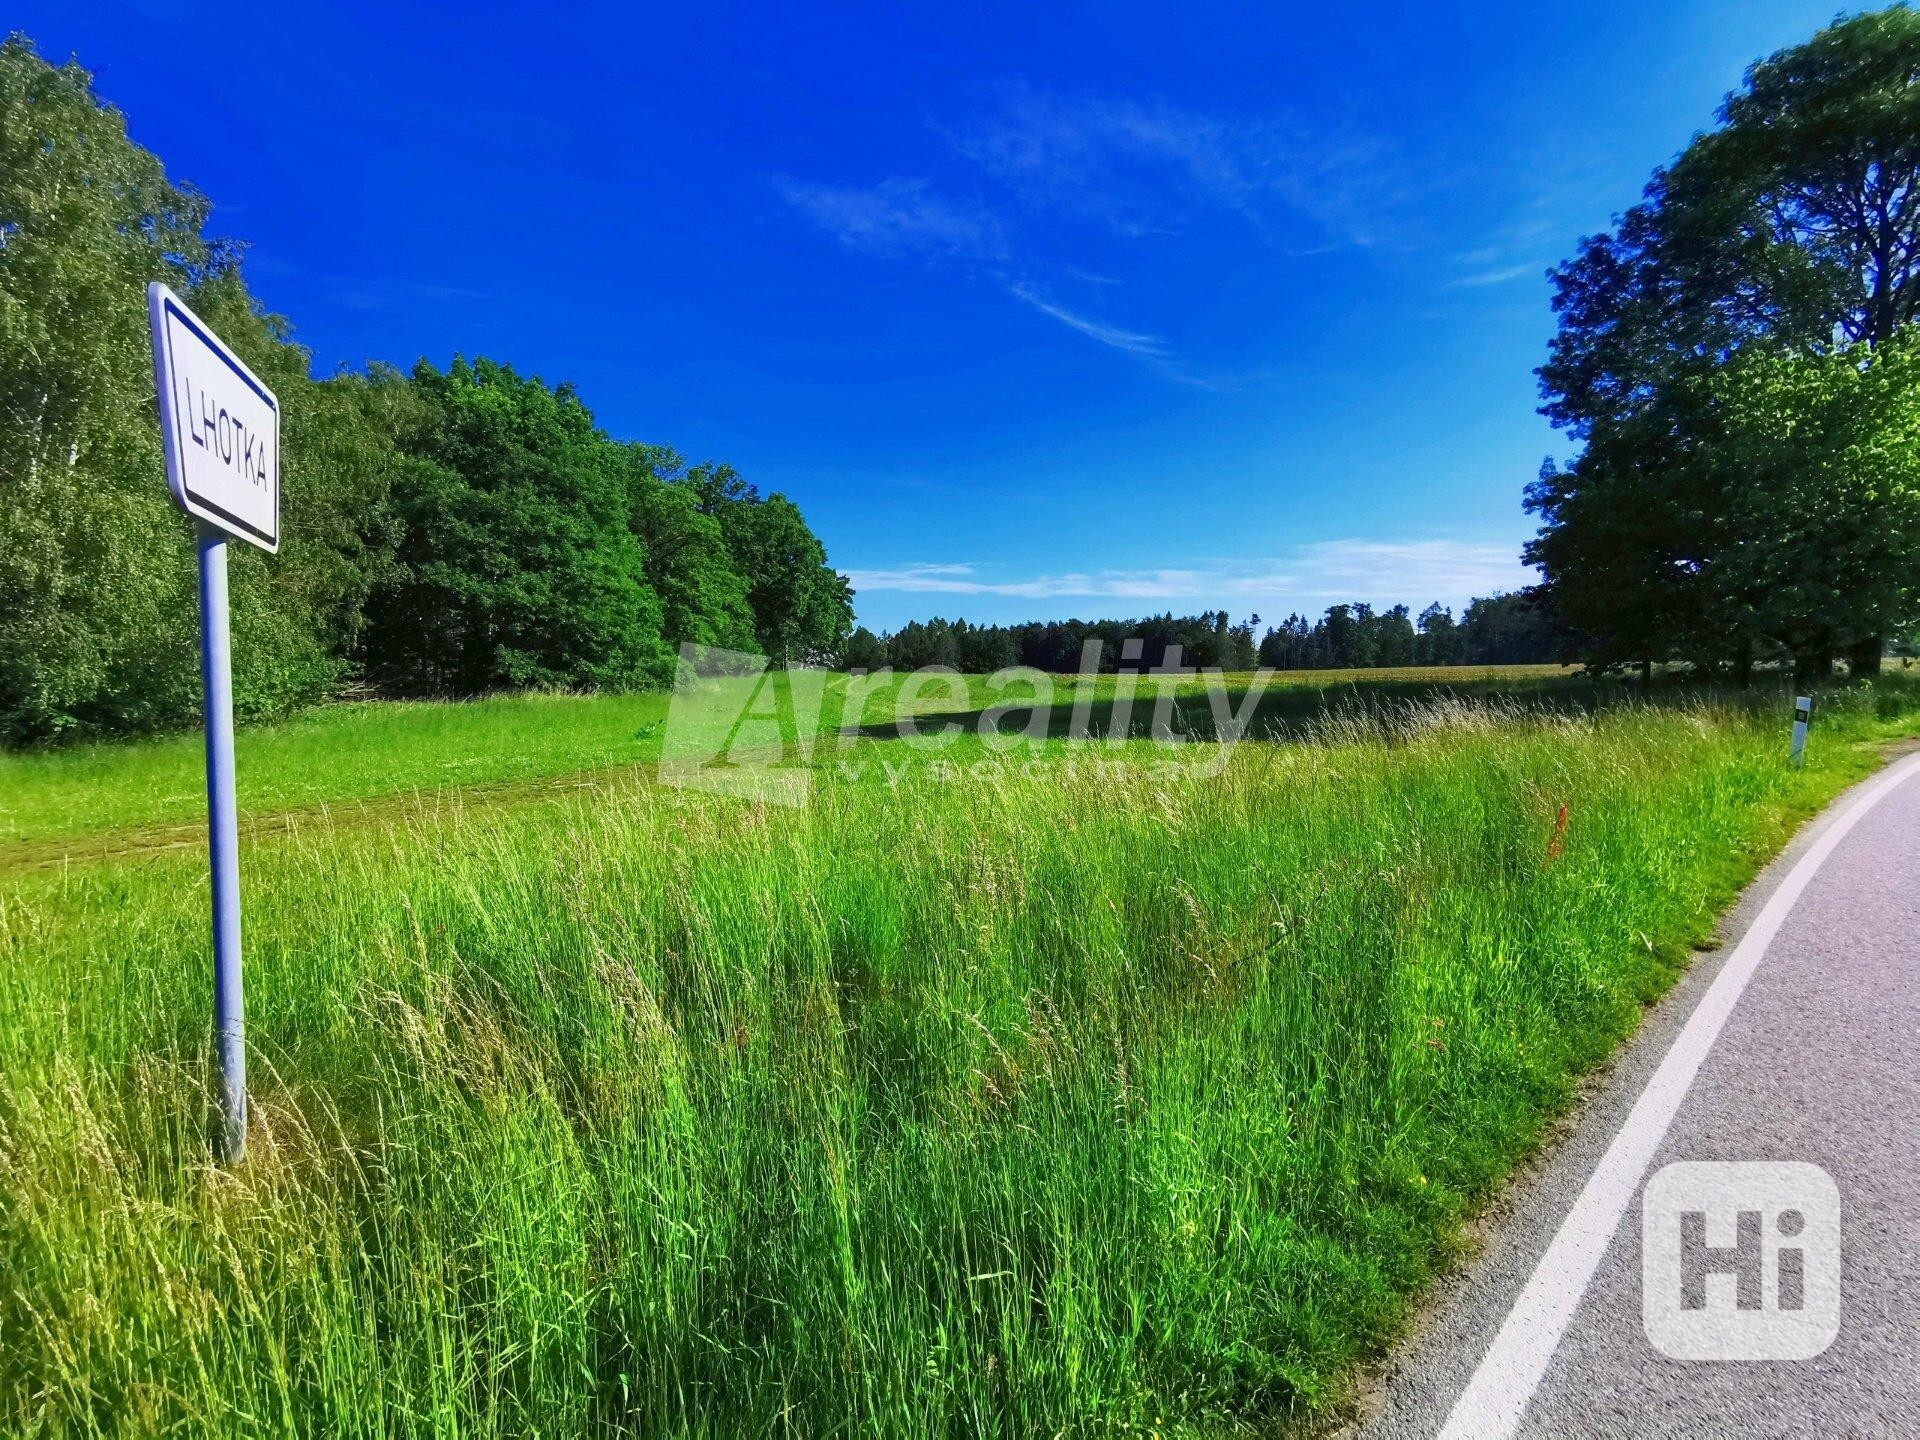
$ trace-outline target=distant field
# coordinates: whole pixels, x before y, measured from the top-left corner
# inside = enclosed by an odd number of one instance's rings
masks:
[[[255,1150],[237,1172],[208,1166],[206,879],[199,848],[0,873],[0,1433],[851,1435],[1264,1432],[1292,1413],[1336,1405],[1351,1365],[1387,1338],[1469,1214],[1672,977],[1730,895],[1802,816],[1873,765],[1878,743],[1920,731],[1920,687],[1897,675],[1823,704],[1807,767],[1787,768],[1784,692],[1733,698],[1510,672],[1291,677],[1217,773],[1169,775],[1163,749],[1122,733],[1095,747],[1050,738],[1002,770],[977,733],[932,756],[887,736],[903,705],[888,694],[813,761],[810,804],[780,809],[655,783],[663,697],[342,707],[241,737],[242,795],[253,814],[299,812],[243,847]],[[198,741],[185,738],[0,761],[10,846],[198,821]],[[967,690],[911,702],[915,713],[973,717],[994,697]]]
[[[668,702],[664,695],[584,696],[533,694],[466,702],[363,702],[321,708],[293,720],[243,729],[237,739],[242,814],[263,815],[404,793],[526,781],[649,763],[658,758]],[[0,754],[0,867],[10,846],[93,835],[125,827],[194,824],[205,815],[201,742],[197,732],[144,743],[99,743],[26,754]],[[1560,666],[1517,666],[1287,672],[1273,677],[1273,690],[1296,713],[1312,713],[1360,683],[1377,696],[1394,687],[1461,689],[1470,693],[1533,688],[1566,673]],[[899,705],[901,681],[872,688],[863,719],[883,728],[903,713],[975,712],[995,700],[981,677],[955,677],[947,692],[931,684],[907,706]],[[1089,686],[1096,702],[1111,700],[1116,679],[1101,675]],[[1207,688],[1196,678],[1177,687],[1191,701]],[[1072,677],[1060,678],[1063,713]],[[1245,686],[1247,675],[1229,675],[1227,687]],[[844,692],[845,678],[834,680],[829,697]]]
[[[665,719],[666,696],[648,695],[591,697],[527,695],[465,703],[367,702],[326,707],[289,721],[241,729],[236,740],[239,793],[243,814],[343,803],[406,791],[557,775],[604,765],[637,763],[658,751],[647,737]],[[36,753],[0,755],[0,846],[127,827],[199,821],[205,813],[202,741],[196,732],[143,743],[98,743]]]

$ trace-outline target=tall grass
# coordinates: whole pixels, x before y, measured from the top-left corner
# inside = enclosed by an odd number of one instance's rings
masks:
[[[246,854],[247,957],[256,1126],[249,1161],[229,1173],[207,1163],[205,862],[190,855],[11,877],[0,911],[0,1425],[22,1434],[1045,1434],[1232,1429],[1335,1397],[1345,1367],[1388,1334],[1472,1207],[1675,973],[1727,897],[1798,816],[1871,763],[1857,740],[1910,728],[1920,695],[1892,683],[1828,714],[1808,768],[1784,767],[1784,719],[1716,705],[1564,715],[1453,704],[1327,725],[1311,744],[1241,746],[1217,778],[1171,780],[1150,750],[1123,748],[1121,773],[1055,764],[957,775],[920,765],[890,784],[821,771],[810,807],[775,811],[635,782],[509,806],[446,804],[388,822],[308,825]]]

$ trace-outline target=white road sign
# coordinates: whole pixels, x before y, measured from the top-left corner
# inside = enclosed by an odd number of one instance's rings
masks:
[[[223,532],[273,553],[279,540],[280,414],[276,396],[164,285],[154,281],[147,289],[168,484],[181,507]]]

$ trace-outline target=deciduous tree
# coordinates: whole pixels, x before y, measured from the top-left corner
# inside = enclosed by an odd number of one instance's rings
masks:
[[[1735,476],[1706,453],[1725,418],[1702,403],[1729,359],[1752,347],[1818,360],[1849,344],[1886,344],[1912,321],[1920,304],[1920,15],[1900,6],[1844,20],[1753,67],[1721,111],[1721,127],[1696,139],[1609,233],[1589,238],[1555,276],[1559,328],[1541,373],[1545,413],[1584,447],[1571,466],[1545,470],[1526,498],[1544,526],[1530,551],[1596,665],[1671,657],[1742,664],[1757,642],[1784,629],[1799,637],[1801,666],[1818,669],[1828,623],[1809,614],[1791,627],[1761,620],[1762,607],[1782,601],[1739,587],[1752,568],[1725,563],[1730,554],[1797,543],[1758,509],[1742,506]],[[1811,551],[1798,559],[1803,568],[1823,561]]]

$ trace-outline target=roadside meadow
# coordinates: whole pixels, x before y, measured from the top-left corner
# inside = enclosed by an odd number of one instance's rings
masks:
[[[887,732],[903,711],[972,717],[987,699],[976,680],[915,699],[886,688],[811,758],[809,803],[792,808],[661,785],[653,771],[668,697],[525,696],[467,704],[340,706],[241,734],[243,864],[254,1129],[248,1160],[229,1172],[209,1163],[207,884],[195,741],[183,737],[0,758],[0,1429],[16,1434],[1219,1434],[1337,1413],[1357,1362],[1378,1350],[1459,1243],[1459,1229],[1710,933],[1720,908],[1802,819],[1920,727],[1920,682],[1901,671],[1827,693],[1804,769],[1786,765],[1788,691],[1603,685],[1543,668],[1504,674],[1283,677],[1224,764],[1175,775],[1147,739],[1039,740],[1008,765],[976,734],[934,751]]]
[[[790,6],[507,17],[314,8],[179,20],[150,6],[50,6],[0,41],[0,1437],[1304,1436],[1332,1430],[1497,1194],[1801,823],[1920,731],[1920,10],[1894,3],[1792,38],[1780,7],[1605,6],[1516,17],[1318,12],[1214,17],[1163,6],[992,16],[905,6],[824,26]],[[214,1163],[213,922],[233,955],[226,715],[236,736],[248,1105],[245,1159]],[[1804,765],[1787,748],[1798,694],[1819,697]]]

